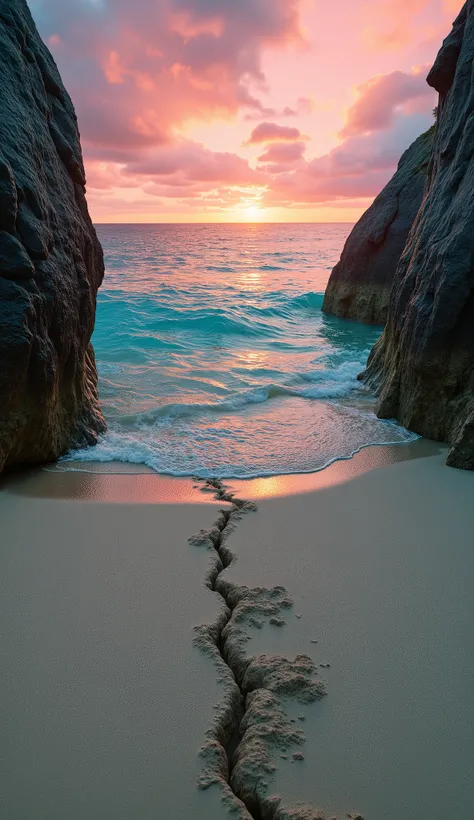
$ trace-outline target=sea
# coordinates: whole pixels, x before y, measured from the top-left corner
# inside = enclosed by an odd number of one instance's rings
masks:
[[[327,316],[321,310],[326,284],[352,226],[340,224],[214,224],[100,225],[97,230],[105,252],[106,276],[98,297],[97,318],[93,341],[98,365],[100,398],[109,429],[96,447],[67,453],[68,464],[95,462],[94,472],[105,462],[133,463],[167,475],[233,478],[316,472],[338,459],[347,459],[366,446],[409,442],[417,438],[394,422],[376,419],[375,398],[357,379],[382,329]]]

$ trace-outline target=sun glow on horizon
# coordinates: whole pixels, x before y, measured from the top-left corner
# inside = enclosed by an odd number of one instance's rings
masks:
[[[262,218],[263,214],[263,209],[257,206],[252,205],[246,208],[245,212],[250,222],[251,221],[257,221]]]

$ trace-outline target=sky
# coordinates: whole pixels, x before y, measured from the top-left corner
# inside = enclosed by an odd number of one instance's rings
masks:
[[[86,168],[88,200],[93,219],[100,222],[235,222],[239,221],[300,222],[355,222],[393,174],[403,151],[432,124],[436,95],[426,84],[426,75],[464,0],[141,0],[29,0],[39,30],[55,58],[78,115]]]

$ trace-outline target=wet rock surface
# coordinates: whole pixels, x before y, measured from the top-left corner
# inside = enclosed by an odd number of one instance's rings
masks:
[[[378,415],[382,418],[397,418],[405,427],[429,438],[450,443],[448,465],[474,470],[474,153],[474,81],[472,71],[474,55],[474,1],[468,0],[455,22],[452,32],[444,42],[427,82],[440,92],[438,121],[425,198],[396,272],[385,332],[371,353],[368,368],[363,378],[379,392]]]
[[[25,0],[12,0],[0,4],[0,249],[0,470],[9,465],[53,460],[71,446],[92,444],[106,427],[97,401],[97,374],[90,340],[94,325],[96,297],[104,272],[102,251],[88,213],[85,195],[85,179],[78,128],[74,109],[50,53],[40,39]]]
[[[332,272],[324,298],[323,312],[369,324],[385,324],[391,288],[397,266],[422,200],[434,135],[434,127],[420,136],[402,156],[395,174],[352,230],[344,248],[341,259]]]

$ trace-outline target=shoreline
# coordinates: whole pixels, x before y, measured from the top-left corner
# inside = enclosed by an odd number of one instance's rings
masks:
[[[72,499],[111,503],[207,503],[213,499],[200,489],[205,478],[197,480],[190,476],[181,477],[160,474],[145,466],[122,462],[61,462],[40,467],[31,467],[6,473],[0,479],[0,492],[13,492],[45,498]],[[413,442],[384,445],[375,444],[365,446],[351,457],[338,459],[316,472],[286,474],[247,479],[219,479],[239,495],[253,500],[275,496],[285,496],[311,492],[345,482],[372,470],[388,465],[437,455],[449,451],[447,445],[420,438]],[[65,469],[62,464],[73,464],[78,466]]]

